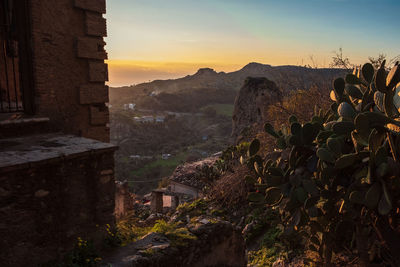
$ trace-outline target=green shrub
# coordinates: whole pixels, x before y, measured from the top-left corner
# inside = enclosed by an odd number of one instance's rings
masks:
[[[209,202],[204,199],[201,198],[191,202],[181,204],[177,207],[177,211],[180,213],[180,217],[184,217],[187,215],[191,216],[191,217],[200,215],[205,214],[208,208]]]
[[[46,266],[69,267],[93,267],[98,266],[98,263],[103,259],[99,255],[93,244],[93,242],[84,240],[80,237],[78,237],[77,242],[72,251],[67,254],[64,258],[63,262],[56,264],[50,264]]]
[[[175,246],[182,247],[180,246],[185,246],[187,245],[189,240],[193,240],[197,239],[197,237],[190,233],[187,228],[179,227],[178,223],[166,222],[163,220],[158,220],[154,226],[151,230],[151,232],[154,232],[158,233],[163,234],[170,240],[172,245]]]
[[[381,231],[394,235],[400,235],[395,230],[399,222],[391,218],[398,218],[400,194],[399,158],[400,154],[400,115],[398,111],[400,107],[400,68],[397,63],[388,74],[383,63],[377,71],[368,63],[352,74],[348,74],[345,79],[339,78],[334,81],[331,98],[334,102],[327,112],[316,109],[311,120],[301,124],[294,115],[289,118],[290,127],[283,127],[278,131],[268,122],[264,130],[276,139],[276,148],[289,151],[287,158],[282,152],[282,157],[277,160],[264,160],[257,154],[260,149],[260,142],[256,139],[251,142],[247,155],[241,158],[241,163],[246,165],[252,170],[255,177],[246,177],[246,181],[255,181],[256,192],[250,192],[248,197],[254,206],[263,205],[279,208],[282,223],[285,227],[285,233],[299,232],[309,244],[307,248],[318,253],[327,265],[331,262],[332,254],[347,248],[357,249],[360,259],[360,264],[368,265],[368,241],[371,237],[371,230],[375,229],[377,237],[382,239]],[[380,239],[390,251],[390,261],[398,265],[400,260],[394,248],[399,244]],[[390,228],[379,228],[380,222]]]
[[[249,251],[248,256],[248,265],[250,266],[269,267],[273,265],[273,264],[279,256],[279,254],[276,247],[263,247],[259,250],[253,251]]]
[[[107,230],[108,234],[106,240],[106,244],[110,246],[124,246],[137,240],[141,238],[151,231],[151,227],[138,226],[136,220],[131,218],[128,218],[117,222],[116,229],[112,230],[108,227]]]

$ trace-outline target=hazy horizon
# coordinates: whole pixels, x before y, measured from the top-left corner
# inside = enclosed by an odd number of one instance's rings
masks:
[[[206,0],[202,1],[186,0],[121,0],[108,2],[108,10],[107,14],[108,26],[107,49],[109,57],[110,86],[130,85],[157,79],[167,79],[180,77],[192,74],[199,68],[208,67],[227,72],[239,69],[250,62],[256,62],[273,65],[306,65],[328,67],[335,52],[342,46],[344,54],[352,63],[361,64],[367,61],[369,56],[375,57],[382,52],[390,59],[399,54],[400,37],[397,33],[397,16],[400,9],[400,2],[393,0],[305,0],[301,1],[287,0],[280,1],[262,0],[241,1],[237,0]]]
[[[276,65],[260,62],[249,62],[245,64],[225,65],[210,63],[202,63],[196,64],[172,62],[165,62],[161,63],[157,62],[152,62],[112,61],[108,61],[109,66],[110,78],[109,86],[114,87],[119,87],[135,85],[150,82],[156,80],[163,80],[183,78],[188,75],[194,75],[200,68],[210,68],[217,72],[225,72],[227,73],[237,71],[241,69],[249,63],[257,63],[265,65],[271,65],[272,67],[287,66],[287,65],[304,67],[304,64],[288,64]],[[317,68],[325,68],[330,66],[322,67]]]
[[[237,64],[233,64],[227,65],[211,63],[193,63],[171,62],[151,62],[115,60],[108,60],[110,81],[109,85],[113,87],[127,86],[134,85],[151,81],[156,80],[176,79],[195,74],[200,68],[211,68],[218,72],[229,72],[239,70],[245,65]]]

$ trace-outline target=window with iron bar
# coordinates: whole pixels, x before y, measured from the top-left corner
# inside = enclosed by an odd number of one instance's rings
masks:
[[[34,114],[33,95],[33,84],[32,63],[30,43],[30,28],[29,1],[19,0],[2,0],[0,6],[0,113],[24,112],[30,114]]]

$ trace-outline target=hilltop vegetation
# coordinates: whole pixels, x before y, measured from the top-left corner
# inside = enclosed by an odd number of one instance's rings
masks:
[[[330,86],[330,81],[336,77],[342,75],[345,71],[341,69],[317,69],[295,66],[273,66],[256,63],[250,63],[240,70],[228,73],[220,72],[218,73],[211,69],[207,68],[199,70],[196,74],[173,80],[158,80],[151,82],[130,86],[115,88],[110,88],[110,102],[114,105],[120,105],[126,103],[136,103],[140,109],[165,110],[184,112],[193,112],[206,105],[213,104],[233,104],[235,96],[247,77],[265,77],[275,82],[280,89],[285,93],[300,89],[307,90],[313,86],[317,86],[318,88],[328,90]]]

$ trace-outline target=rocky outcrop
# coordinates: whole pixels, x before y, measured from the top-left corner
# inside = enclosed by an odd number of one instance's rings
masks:
[[[214,70],[215,69],[210,68],[200,68],[195,75],[211,75],[209,76],[214,75],[218,73]]]
[[[105,258],[102,266],[125,267],[155,267],[184,266],[201,267],[212,266],[241,267],[246,266],[245,244],[240,232],[230,223],[213,217],[201,216],[192,219],[186,227],[195,238],[188,240],[185,246],[177,246],[163,234],[157,233],[149,233],[141,239],[127,246],[120,248],[111,255]]]
[[[239,139],[244,129],[255,124],[262,125],[267,120],[266,115],[266,111],[269,105],[273,104],[281,100],[281,92],[273,81],[271,81],[266,78],[252,78],[248,77],[245,81],[236,98],[232,120],[233,122],[232,136],[235,142]]]

